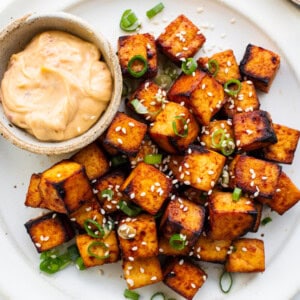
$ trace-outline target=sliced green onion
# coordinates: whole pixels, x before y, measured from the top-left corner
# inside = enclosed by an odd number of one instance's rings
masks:
[[[184,236],[181,234],[173,234],[169,240],[169,245],[170,243],[171,247],[177,250],[182,250],[184,249],[186,244],[186,240]]]
[[[165,293],[160,292],[156,292],[155,295],[154,293],[150,299],[151,300],[165,300],[166,298],[164,294]]]
[[[235,147],[235,144],[232,138],[228,138],[224,140],[221,146],[221,151],[223,155],[227,156],[231,155],[234,151]]]
[[[133,300],[139,300],[140,296],[137,292],[129,290],[130,289],[125,289],[123,294],[125,298]]]
[[[157,15],[160,12],[164,9],[164,6],[162,2],[159,3],[152,8],[146,12],[147,17],[150,19]]]
[[[72,244],[74,245],[70,245],[67,249],[68,254],[71,260],[74,262],[79,258],[77,257],[80,257],[79,251],[76,244]]]
[[[225,131],[222,129],[218,129],[214,131],[212,135],[211,142],[212,140],[212,145],[213,147],[218,149],[221,148],[223,142],[225,138]]]
[[[192,75],[196,70],[197,68],[197,64],[195,60],[193,59],[195,58],[187,58],[186,60],[182,62],[181,68],[184,73],[188,75]]]
[[[262,225],[265,225],[272,221],[272,218],[270,217],[266,217],[261,221]]]
[[[45,251],[40,254],[40,260],[44,260],[48,258],[52,258],[51,257],[53,258],[58,256],[59,254],[58,250],[56,249],[50,249],[52,250]]]
[[[133,77],[138,78],[142,77],[146,72],[148,68],[148,63],[146,59],[141,55],[135,55],[129,60],[128,65],[128,71]],[[133,65],[137,63],[138,62],[142,63],[143,66],[141,70],[139,71],[137,71],[133,70]]]
[[[170,75],[166,74],[161,74],[157,76],[156,76],[154,80],[154,82],[158,85],[163,89],[168,90],[172,83],[172,79]]]
[[[49,274],[52,274],[57,272],[60,270],[62,263],[62,261],[57,257],[53,258],[49,258],[44,260],[40,263],[40,270]]]
[[[111,158],[111,163],[112,167],[116,167],[126,163],[128,163],[128,158],[124,155],[118,155]]]
[[[88,235],[95,238],[101,238],[103,237],[105,233],[103,227],[96,221],[92,219],[86,219],[84,222],[84,227]],[[97,231],[94,231],[90,228],[92,227],[91,225],[95,226],[97,229]]]
[[[216,61],[218,60],[212,59],[208,61],[208,69],[209,73],[211,73],[214,78],[217,74],[219,70],[219,63]]]
[[[237,187],[235,187],[233,192],[232,195],[232,200],[236,202],[239,201],[240,198],[242,193],[242,189],[241,189]]]
[[[124,212],[127,215],[131,217],[132,217],[136,216],[142,212],[142,209],[139,207],[131,203],[127,203],[126,201],[122,200],[118,203],[118,205],[120,210]]]
[[[148,109],[137,99],[135,99],[130,102],[136,112],[136,113],[141,114],[146,114],[148,113]]]
[[[237,96],[241,89],[241,82],[237,79],[229,79],[224,85],[224,90],[228,95],[233,96]],[[233,85],[234,87],[234,88],[232,87]]]
[[[220,288],[223,293],[228,293],[231,289],[233,283],[232,274],[224,270],[221,275],[219,279],[219,284]]]
[[[108,198],[110,201],[113,197],[114,192],[113,191],[109,189],[104,189],[106,190],[101,191],[101,197],[104,198]]]
[[[89,255],[98,259],[105,259],[109,257],[109,249],[107,245],[103,242],[99,241],[94,241],[88,246],[87,251]],[[98,255],[92,251],[92,248],[99,247],[99,246],[105,250],[105,251],[104,255],[100,256]]]
[[[128,32],[132,32],[136,30],[140,27],[140,24],[136,15],[131,9],[128,9],[123,12],[120,22],[120,28],[125,31]]]
[[[187,122],[185,118],[181,116],[175,116],[174,118],[175,120],[173,121],[172,122],[173,132],[174,130],[175,135],[179,136],[184,138],[187,137],[188,133],[188,126]],[[179,133],[177,129],[177,125],[176,120],[179,120],[181,123],[182,121],[183,127],[183,133]]]
[[[75,263],[77,268],[80,270],[85,270],[86,268],[83,261],[82,257],[81,256],[77,258]]]
[[[144,158],[144,162],[148,164],[160,164],[162,161],[162,154],[146,154]]]

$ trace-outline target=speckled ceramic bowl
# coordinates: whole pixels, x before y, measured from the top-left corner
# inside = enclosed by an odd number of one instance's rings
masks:
[[[23,130],[11,124],[4,114],[2,105],[0,101],[0,131],[2,136],[20,148],[32,152],[41,154],[54,155],[72,152],[81,148],[94,141],[103,133],[110,123],[118,108],[121,100],[122,86],[122,78],[117,56],[115,52],[110,44],[103,35],[94,29],[82,19],[66,13],[58,12],[57,13],[37,14],[31,14],[15,21],[2,30],[0,34],[0,79],[1,81],[11,55],[24,49],[34,36],[39,33],[51,29],[64,31],[77,36],[96,45],[102,53],[102,57],[107,64],[112,74],[114,83],[113,88],[112,97],[105,111],[94,125],[87,131],[81,135],[72,139],[60,142],[46,142],[40,141]]]

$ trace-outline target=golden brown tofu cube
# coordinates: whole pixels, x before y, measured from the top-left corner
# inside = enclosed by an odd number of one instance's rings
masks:
[[[160,227],[160,231],[165,237],[169,239],[175,234],[180,234],[185,242],[185,245],[191,246],[196,242],[200,235],[202,231],[204,223],[205,217],[205,208],[195,203],[185,199],[177,197],[169,202],[165,210],[161,220]]]
[[[232,240],[241,236],[245,234],[252,229],[256,221],[257,216],[257,212],[255,207],[252,201],[248,198],[242,196],[238,201],[234,201],[231,192],[213,192],[209,197],[208,205],[209,213],[210,237],[217,240]]]
[[[298,143],[300,135],[300,131],[283,125],[277,124],[273,124],[273,128],[277,137],[277,143],[268,146],[262,149],[263,155],[265,159],[279,163],[292,164],[294,158],[294,154],[296,150]]]
[[[104,142],[105,143],[117,149],[121,152],[130,156],[135,155],[138,151],[142,141],[143,140],[147,130],[147,125],[136,120],[121,112],[118,112],[115,116],[113,120],[108,129]]]
[[[264,92],[268,92],[274,79],[278,69],[280,65],[280,56],[272,51],[252,44],[248,44],[242,60],[240,63],[240,71],[243,77],[245,77],[253,82],[256,88],[257,88]]]
[[[232,144],[229,147],[235,148],[234,140],[234,136],[231,121],[225,120],[215,120],[210,122],[207,126],[202,126],[200,138],[200,144],[205,147],[209,149],[214,151],[221,152],[220,148],[216,147],[216,145],[222,144],[221,139],[228,139],[232,140]]]
[[[120,191],[125,193],[131,200],[146,211],[153,215],[157,213],[169,195],[171,190],[172,186],[171,180],[163,173],[153,166],[145,163],[141,161],[132,171],[121,186]]]
[[[83,204],[94,196],[89,180],[86,174],[84,166],[75,162],[64,160],[47,169],[47,170],[42,173],[39,188],[42,199],[42,203],[43,207],[62,213],[71,213],[78,209]]]
[[[80,234],[76,236],[76,244],[78,248],[81,257],[86,268],[92,267],[109,263],[113,263],[119,261],[119,250],[118,243],[115,231],[111,231],[110,233],[102,238],[94,238],[87,234]]]
[[[229,254],[227,260],[225,264],[225,270],[228,272],[247,272],[245,273],[254,272],[263,272],[265,269],[265,265],[264,242],[258,239],[245,238],[240,238],[232,243],[233,248],[232,253]]]
[[[260,106],[260,103],[258,98],[257,95],[255,87],[252,82],[253,81],[248,80],[246,81],[242,81],[241,83],[241,87],[240,91],[236,97],[231,97],[227,96],[225,97],[227,101],[226,102],[222,107],[222,111],[227,117],[232,118],[234,114],[240,113],[243,112],[249,112],[257,110],[259,110]]]
[[[105,151],[109,156],[115,156],[119,154],[119,150],[110,145],[105,143],[104,140],[105,142],[105,136],[106,138],[107,131],[105,131],[97,140],[97,141],[100,145]]]
[[[131,65],[130,61],[136,56],[142,56],[147,62],[147,69],[146,73],[141,77],[146,78],[150,78],[155,77],[158,71],[157,51],[154,37],[148,33],[141,34],[136,34],[123,36],[119,37],[118,42],[118,56],[121,69],[123,76],[132,78],[136,77],[130,73],[129,68],[135,73],[141,72],[145,66],[144,62],[140,60],[135,60]],[[131,66],[128,66],[130,62]]]
[[[141,83],[135,91],[131,96],[128,102],[128,106],[137,113],[143,118],[148,121],[153,122],[160,111],[164,108],[167,101],[166,96],[166,91],[160,88],[161,87],[154,82],[148,80]],[[132,101],[136,101],[137,99],[141,105],[142,109],[136,109],[132,103]]]
[[[135,259],[134,261],[123,260],[122,268],[123,268],[124,277],[126,281],[128,289],[132,290],[138,288],[156,283],[162,281],[163,277],[160,263],[158,257],[150,257],[146,258]]]
[[[197,292],[202,286],[205,282],[207,278],[207,274],[199,267],[187,259],[172,258],[166,265],[163,271],[164,280],[163,280],[166,285],[179,294],[188,300],[192,300]]]
[[[275,163],[269,162],[245,155],[237,155],[234,159],[229,166],[230,177],[230,185],[232,188],[237,187],[242,189],[244,193],[249,193],[253,198],[260,196],[268,198],[271,198],[274,194],[276,190],[279,178],[281,171],[281,167]]]
[[[185,256],[189,254],[191,248],[188,245],[182,248],[180,246],[179,248],[175,247],[175,248],[171,246],[170,241],[170,239],[165,237],[166,236],[161,236],[160,235],[158,244],[159,246],[159,253],[168,256]]]
[[[268,112],[260,110],[258,110],[251,112],[245,112],[233,115],[233,125],[234,135],[236,143],[238,150],[245,151],[250,151],[265,147],[269,145],[277,142],[277,138],[273,126],[271,118]]]
[[[211,73],[216,80],[223,85],[229,80],[234,78],[240,80],[241,78],[238,64],[235,57],[233,50],[229,49],[224,51],[216,53],[210,57],[200,57],[197,62],[200,68]],[[216,72],[215,66],[215,62],[218,66],[218,67]],[[209,61],[211,65],[211,68],[209,68]]]
[[[40,252],[46,251],[56,247],[72,239],[75,233],[71,225],[70,221],[66,215],[57,213],[51,212],[40,217],[32,219],[25,223],[25,227],[33,242],[37,251]]]
[[[92,180],[103,175],[104,174],[109,171],[109,163],[104,153],[98,145],[94,142],[85,147],[72,156],[71,159],[72,160],[78,163],[83,165],[85,167],[86,173],[89,179]]]
[[[208,192],[213,189],[219,178],[221,174],[226,160],[225,156],[213,151],[207,149],[201,146],[193,145],[186,151],[186,153],[180,160],[176,156],[171,158],[169,166],[177,180],[185,184],[206,192]]]
[[[110,172],[103,176],[97,179],[93,184],[98,199],[102,207],[107,213],[111,213],[117,211],[118,203],[122,200],[127,200],[127,196],[126,196],[119,190],[124,181],[126,177],[126,175],[123,171],[119,170],[114,171]],[[107,192],[109,190],[112,192]]]
[[[193,248],[193,257],[194,257],[202,261],[204,261],[216,263],[224,263],[226,260],[227,256],[227,252],[229,251],[231,244],[232,241],[227,239],[218,240],[214,239],[209,236],[205,235],[201,235],[195,244]]]
[[[141,258],[152,257],[158,255],[158,242],[156,226],[155,220],[153,216],[145,214],[141,214],[133,218],[125,218],[119,222],[118,229],[120,248],[122,252],[122,257],[127,260],[133,261],[137,258]]]
[[[276,190],[275,194],[269,199],[262,197],[258,197],[258,201],[267,205],[273,210],[277,212],[277,213],[281,215],[285,213],[286,211],[299,202],[300,198],[300,191],[297,187],[287,175],[283,172],[281,172]]]
[[[152,125],[149,129],[150,136],[161,148],[170,153],[175,153],[184,151],[196,138],[198,134],[199,127],[195,119],[191,113],[186,107],[174,102],[170,102],[166,104],[164,109],[157,115],[156,119]]]
[[[41,203],[42,205],[42,200],[39,189],[39,186],[41,175],[40,173],[34,173],[33,175],[32,173],[30,180],[26,195],[25,204],[27,206],[37,208],[37,207],[42,208]]]

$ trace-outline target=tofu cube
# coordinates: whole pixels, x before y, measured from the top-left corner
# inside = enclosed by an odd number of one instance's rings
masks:
[[[144,162],[140,162],[132,171],[121,186],[120,191],[126,194],[130,199],[132,201],[149,213],[155,215],[159,210],[169,195],[171,190],[172,186],[171,180],[163,173],[153,166]]]
[[[110,156],[118,156],[116,155],[120,154],[119,150],[110,145],[105,143],[105,139],[107,132],[107,130],[95,141],[100,144],[101,148],[104,149],[105,153],[106,153]]]
[[[150,215],[146,214],[142,214],[132,218],[125,218],[119,222],[118,226],[118,230],[120,247],[122,253],[122,257],[126,260],[133,261],[137,258],[144,258],[156,256],[158,255],[158,242],[156,225],[154,217]]]
[[[216,263],[223,263],[225,262],[227,257],[227,253],[230,249],[230,248],[232,241],[228,239],[224,239],[218,240],[214,239],[209,236],[205,235],[202,234],[199,238],[195,244],[193,248],[193,257],[202,261],[204,261]]]
[[[42,173],[39,185],[39,188],[42,199],[42,206],[51,210],[62,213],[71,213],[78,209],[84,203],[94,197],[91,185],[86,173],[83,165],[67,160],[63,160],[48,169]]]
[[[186,259],[172,258],[168,262],[163,270],[164,283],[170,288],[188,300],[192,300],[197,292],[202,287],[205,282],[207,278],[207,274],[198,266],[191,262],[190,260]]]
[[[255,207],[252,201],[247,197],[242,196],[238,201],[233,201],[231,192],[225,192],[217,191],[212,193],[209,197],[208,205],[209,211],[209,227],[210,229],[209,234],[212,239],[221,240],[232,240],[237,238],[245,234],[252,229],[256,221],[257,216],[257,212]]]
[[[233,115],[233,127],[236,144],[239,150],[244,151],[250,151],[262,148],[277,142],[276,132],[274,131],[271,118],[268,112],[260,110],[257,110],[252,112],[245,112]]]
[[[248,44],[241,62],[240,63],[240,71],[243,77],[245,77],[250,80],[254,83],[255,87],[264,92],[268,92],[279,68],[280,64],[280,56],[272,51],[252,44]]]
[[[175,178],[179,181],[189,186],[191,186],[202,191],[208,192],[213,189],[219,178],[221,174],[226,160],[225,156],[222,155],[214,151],[209,150],[201,146],[195,145],[191,145],[189,149],[187,150],[185,155],[180,157],[176,156],[172,156],[170,160],[169,166],[172,171]]]
[[[135,76],[132,76],[128,69],[129,69],[129,62],[136,56],[142,56],[147,62],[147,70],[141,78],[150,78],[155,77],[158,71],[157,48],[156,50],[155,38],[150,33],[139,34],[127,35],[119,37],[118,42],[118,56],[121,69],[123,76],[131,78],[135,78]],[[139,60],[135,60],[131,66],[131,70],[137,73],[142,71],[145,66],[143,62]]]
[[[124,113],[118,112],[115,116],[107,131],[107,133],[105,138],[104,143],[109,145],[117,149],[121,152],[125,154],[130,156],[134,156],[138,151],[142,141],[143,140],[147,130],[147,125],[134,119],[130,117]]]
[[[149,129],[149,135],[161,148],[169,153],[175,153],[184,151],[196,138],[198,134],[199,127],[195,119],[191,113],[186,107],[174,102],[168,102],[163,110],[157,115],[156,119],[152,125]]]
[[[206,40],[205,36],[201,33],[200,29],[189,19],[185,15],[181,14],[171,22],[159,36],[156,41],[157,46],[159,50],[160,50],[176,64],[181,64],[182,59],[186,59],[194,56],[202,46]]]
[[[42,200],[39,189],[39,186],[41,175],[40,173],[35,173],[31,175],[30,180],[27,191],[26,195],[25,204],[27,206],[37,208],[42,208]]]
[[[213,76],[217,81],[223,85],[229,80],[234,78],[240,80],[241,78],[240,72],[239,70],[239,66],[236,60],[233,50],[229,49],[214,54],[210,57],[200,57],[197,61],[199,67],[207,72],[211,73]],[[218,66],[218,70],[215,75],[213,75],[215,70],[213,63],[212,66],[212,72],[210,72],[208,65],[208,63],[212,61],[216,62]]]
[[[278,214],[282,215],[288,210],[300,201],[300,191],[297,187],[287,175],[283,172],[282,171],[279,177],[278,184],[279,185],[277,185],[275,194],[270,199],[262,197],[258,197],[258,201],[269,206],[272,210],[276,211]]]
[[[265,159],[279,163],[292,164],[294,158],[294,154],[296,150],[298,143],[300,135],[300,131],[283,125],[277,124],[273,124],[273,128],[275,132],[277,139],[277,143],[267,146],[262,149],[263,155]]]
[[[228,255],[227,260],[225,264],[225,270],[230,273],[235,272],[242,272],[246,273],[253,272],[263,272],[265,269],[265,262],[264,243],[262,240],[249,238],[240,238],[242,239],[235,240],[232,245],[233,247],[232,253]]]
[[[36,249],[40,253],[49,250],[58,246],[70,240],[74,237],[75,233],[70,221],[66,215],[53,212],[44,215],[38,218],[32,219],[25,223],[25,227]]]
[[[249,80],[245,81],[241,81],[241,89],[237,96],[235,97],[226,96],[226,102],[223,106],[222,109],[222,113],[226,115],[228,118],[232,118],[234,114],[240,113],[243,112],[249,112],[257,110],[259,110],[260,106],[260,104],[256,91],[254,84]]]
[[[110,233],[102,238],[94,238],[87,234],[80,234],[76,236],[76,244],[78,248],[79,252],[84,264],[86,268],[102,265],[104,264],[117,262],[119,259],[119,250],[118,243],[115,231],[111,231]]]
[[[128,289],[130,290],[142,287],[156,283],[162,281],[163,277],[160,263],[159,259],[155,255],[155,257],[141,258],[131,261],[127,260],[123,260],[122,268],[123,268],[124,277],[126,281]]]
[[[85,167],[86,173],[89,179],[92,180],[103,175],[104,174],[109,171],[109,162],[101,148],[94,142],[85,147],[77,152],[76,154],[71,157],[71,160],[83,165]]]
[[[230,185],[232,188],[237,187],[242,189],[244,193],[248,193],[251,197],[255,198],[259,196],[270,198],[275,194],[278,183],[279,178],[281,171],[281,167],[275,163],[269,162],[245,155],[237,155],[234,159],[229,165],[230,181]]]
[[[186,247],[178,249],[171,246],[170,241],[170,239],[165,237],[166,236],[161,235],[159,238],[158,244],[159,248],[159,253],[168,256],[185,256],[189,254],[191,248],[190,248],[188,244]]]
[[[169,239],[175,234],[180,234],[187,245],[191,246],[195,244],[200,235],[202,231],[205,219],[205,211],[204,207],[183,198],[178,197],[169,202],[163,214],[160,224],[160,231],[165,237]]]

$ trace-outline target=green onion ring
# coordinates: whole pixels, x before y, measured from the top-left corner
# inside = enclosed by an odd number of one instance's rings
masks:
[[[228,95],[236,97],[240,91],[241,89],[241,82],[237,79],[229,79],[224,85],[224,90]],[[234,89],[229,87],[232,85],[236,86],[236,88]]]
[[[229,138],[224,140],[221,146],[221,151],[223,155],[228,156],[232,154],[234,152],[235,146],[234,142],[232,138]]]
[[[147,71],[148,67],[148,63],[146,59],[141,55],[135,55],[129,60],[128,65],[128,71],[133,77],[138,78],[142,77]],[[138,61],[143,63],[143,68],[139,71],[137,72],[132,69],[133,64]]]
[[[159,292],[157,292],[151,296],[150,300],[165,300],[166,298],[164,294],[165,293]]]
[[[84,227],[88,235],[95,238],[101,238],[103,237],[105,233],[103,227],[96,221],[92,219],[89,218],[84,221]],[[90,224],[94,225],[97,229],[99,232],[100,233],[96,233],[91,229],[89,228]]]
[[[183,250],[185,247],[185,240],[182,236],[181,234],[173,234],[169,240],[169,244],[172,245],[170,246],[176,250]]]
[[[233,281],[231,273],[228,272],[224,270],[221,275],[219,279],[219,284],[220,288],[223,293],[228,293],[230,290],[232,286],[233,282]],[[224,287],[225,282],[223,281],[227,281],[225,280],[229,281],[229,283],[227,289],[225,288]]]
[[[95,241],[93,242],[88,246],[87,251],[89,255],[98,259],[105,259],[109,257],[109,253],[102,256],[100,256],[94,253],[91,248],[100,246],[101,247],[105,250],[107,251],[109,249],[107,245],[103,242],[99,241]]]
[[[208,69],[209,73],[211,73],[213,77],[215,77],[219,71],[219,64],[217,60],[213,59],[212,59],[208,61]]]
[[[191,75],[195,72],[197,68],[197,64],[195,60],[192,58],[187,58],[186,60],[182,62],[181,68],[183,72],[187,75]]]
[[[187,137],[188,133],[188,126],[187,122],[185,118],[181,116],[175,116],[174,119],[175,119],[172,123],[173,130],[175,134],[176,135],[180,137],[184,137],[183,138]],[[179,133],[177,129],[176,120],[179,120],[183,123],[184,127],[182,128],[184,128],[183,133]]]
[[[219,149],[222,147],[222,143],[224,142],[225,136],[225,131],[222,129],[218,129],[216,130],[212,133],[212,135],[211,139],[212,145],[213,147]],[[216,142],[216,140],[220,135],[219,142]]]

